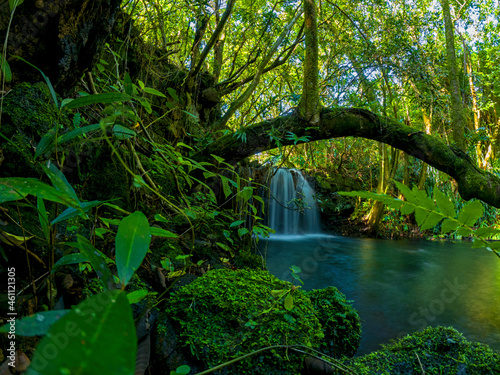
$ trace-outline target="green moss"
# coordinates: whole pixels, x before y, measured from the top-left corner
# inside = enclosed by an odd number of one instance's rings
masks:
[[[430,327],[396,341],[380,350],[364,356],[351,359],[344,363],[350,366],[359,374],[391,374],[414,375],[425,373],[428,375],[449,374],[477,375],[500,374],[500,356],[494,352],[486,345],[467,341],[461,333],[450,327]]]
[[[236,270],[222,269],[209,272],[183,288],[170,299],[166,313],[174,323],[182,341],[194,356],[206,367],[211,367],[258,349],[274,345],[290,345],[299,344],[318,347],[323,336],[321,328],[310,301],[306,294],[299,289],[293,291],[294,307],[289,311],[285,310],[283,298],[279,299],[272,296],[271,290],[289,290],[292,285],[278,279],[265,271],[255,270]],[[273,351],[266,351],[250,357],[224,369],[232,374],[297,374],[303,360],[298,354],[278,349]]]
[[[256,269],[260,270],[265,269],[265,264],[264,260],[261,255],[254,254],[249,250],[243,250],[235,256],[234,261],[235,266],[239,269]]]
[[[323,328],[324,338],[319,350],[335,358],[346,356],[352,357],[358,349],[361,339],[361,327],[359,315],[356,311],[348,302],[344,294],[334,287],[328,287],[324,289],[308,291],[307,295],[310,299],[317,313],[318,318]]]
[[[23,83],[14,87],[5,97],[2,112],[2,122],[0,144],[5,159],[0,170],[0,177],[11,177],[15,176],[28,177],[37,177],[42,173],[34,161],[34,152],[39,142],[44,135],[58,125],[60,129],[66,128],[70,123],[69,119],[58,111],[46,84],[42,83],[33,84]]]

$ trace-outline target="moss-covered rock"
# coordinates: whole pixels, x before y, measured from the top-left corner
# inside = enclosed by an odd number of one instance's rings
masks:
[[[380,350],[364,356],[351,359],[344,363],[349,366],[360,375],[390,374],[417,375],[424,373],[428,375],[448,374],[473,375],[487,375],[500,374],[500,356],[494,352],[486,345],[467,341],[463,335],[451,327],[430,327],[398,340]]]
[[[322,289],[309,291],[307,295],[310,299],[317,313],[317,316],[322,326],[324,337],[319,350],[335,358],[339,358],[343,356],[352,357],[356,352],[360,344],[361,338],[361,328],[360,319],[358,313],[348,302],[344,294],[334,287],[329,287]]]
[[[320,325],[310,301],[304,292],[264,271],[258,270],[239,270],[222,269],[211,271],[180,290],[170,299],[166,312],[186,348],[204,368],[208,368],[256,350],[275,345],[289,345],[300,344],[313,347],[318,347],[323,336]],[[301,356],[296,353],[282,349],[263,351],[225,368],[218,373],[243,374],[262,374],[287,375],[299,373],[302,362]],[[284,308],[284,291],[289,291],[293,297],[293,308],[289,311]],[[283,290],[277,297],[272,295],[272,290]]]
[[[57,125],[62,129],[66,127],[70,122],[68,118],[57,110],[47,85],[43,83],[33,84],[23,83],[16,86],[5,96],[2,111],[2,120],[0,144],[4,159],[0,171],[0,177],[39,177],[43,172],[36,164],[34,158],[35,150],[42,137]]]
[[[262,256],[253,253],[248,249],[243,249],[235,256],[234,261],[235,266],[239,269],[265,269],[265,261]]]

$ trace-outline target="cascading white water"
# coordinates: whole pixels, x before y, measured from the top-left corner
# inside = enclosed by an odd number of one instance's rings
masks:
[[[272,178],[270,184],[270,194],[268,216],[268,226],[275,230],[277,234],[301,234],[320,233],[320,222],[319,213],[316,202],[313,197],[314,191],[300,171],[293,169],[278,169]]]

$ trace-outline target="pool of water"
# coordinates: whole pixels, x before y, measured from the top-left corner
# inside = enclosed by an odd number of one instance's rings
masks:
[[[344,293],[358,311],[362,321],[362,341],[357,356],[379,349],[381,344],[428,326],[444,325],[454,327],[465,335],[468,340],[486,343],[494,350],[500,351],[500,259],[485,249],[472,249],[470,243],[451,243],[423,241],[362,239],[327,235],[275,235],[271,239],[259,241],[261,254],[266,257],[268,270],[280,279],[291,281],[289,266],[294,265],[299,266],[303,272],[299,275],[304,282],[304,289],[309,290],[334,286]]]

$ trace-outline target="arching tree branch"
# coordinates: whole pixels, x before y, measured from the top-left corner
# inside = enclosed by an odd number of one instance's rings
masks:
[[[493,206],[500,208],[500,177],[480,169],[475,164],[470,157],[458,149],[448,146],[440,139],[399,123],[391,119],[379,116],[367,110],[361,109],[337,109],[322,109],[319,124],[315,128],[308,127],[307,123],[294,114],[290,114],[249,126],[246,131],[246,143],[231,135],[224,136],[196,155],[195,160],[211,160],[210,154],[214,154],[224,158],[226,162],[233,164],[251,155],[278,147],[275,140],[277,135],[282,145],[294,145],[294,139],[287,139],[286,135],[290,132],[294,133],[298,138],[305,137],[310,141],[350,136],[359,137],[380,141],[399,149],[413,156],[446,173],[456,180],[460,195],[465,199],[477,198]]]

